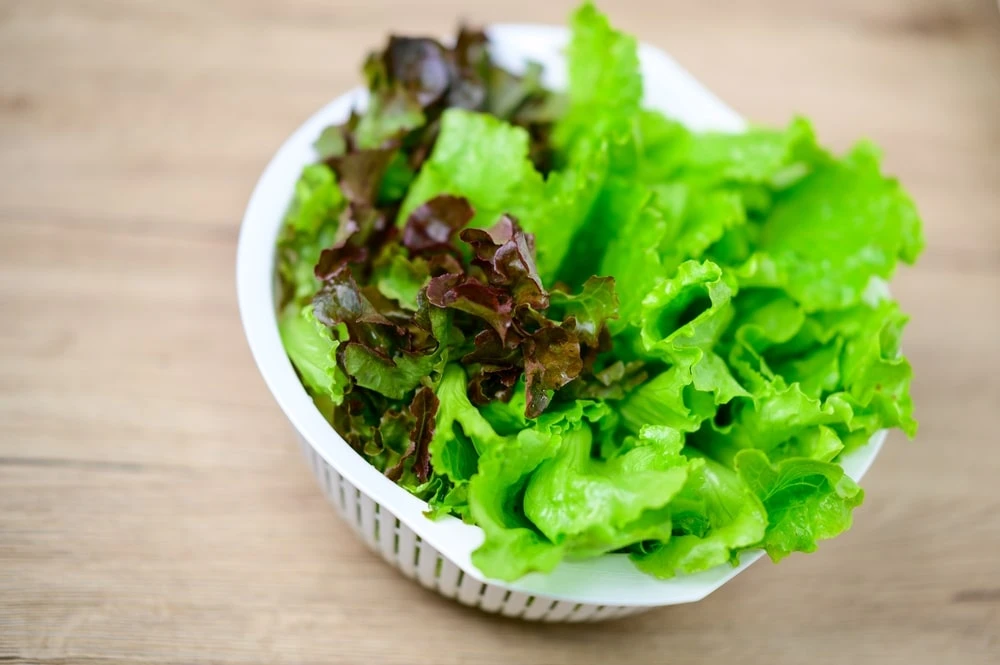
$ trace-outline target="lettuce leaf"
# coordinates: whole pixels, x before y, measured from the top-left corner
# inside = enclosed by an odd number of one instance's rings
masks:
[[[631,135],[643,92],[643,82],[640,73],[636,39],[612,28],[607,18],[587,1],[571,17],[571,38],[567,51],[569,108],[557,124],[554,141],[566,149],[585,136],[601,136],[609,140],[615,163],[623,158],[631,160],[634,147]]]
[[[527,484],[524,499],[524,513],[543,534],[554,543],[564,543],[573,554],[593,555],[617,549],[641,540],[670,538],[671,527],[662,510],[682,487],[687,477],[687,460],[679,454],[683,439],[674,429],[654,436],[649,429],[644,430],[642,443],[607,460],[592,460],[591,452],[593,438],[589,427],[579,427],[563,434],[560,448],[553,457],[540,465]]]
[[[569,94],[571,105],[575,107],[607,106],[624,115],[637,112],[643,91],[643,83],[640,75],[636,39],[613,29],[607,18],[590,2],[586,2],[571,16],[570,23],[572,35],[567,54],[569,78]]]
[[[336,331],[316,321],[311,305],[301,308],[289,306],[279,318],[279,332],[285,349],[303,382],[314,394],[328,399],[334,404],[342,403],[345,392],[349,387],[350,381],[336,363],[336,352],[346,334],[346,330]]]
[[[562,169],[550,173],[545,183],[542,201],[537,203],[537,214],[529,214],[524,217],[525,228],[536,236],[537,261],[540,274],[547,279],[552,279],[557,275],[578,236],[588,230],[588,222],[608,175],[610,155],[608,142],[603,137],[590,137],[578,142],[570,152],[566,164]]]
[[[880,175],[876,152],[863,143],[843,160],[824,166],[780,194],[761,228],[759,251],[770,257],[778,276],[769,285],[782,287],[808,311],[842,309],[861,303],[872,279],[891,277],[898,259],[912,264],[923,247],[919,219],[911,199],[901,189],[896,181]]]
[[[737,472],[746,484],[762,502],[768,514],[768,525],[763,544],[772,560],[778,561],[794,551],[811,552],[816,550],[818,541],[834,537],[850,527],[853,509],[862,503],[865,494],[844,472],[840,465],[803,458],[792,458],[773,465],[760,450],[744,450],[736,457],[735,464]]]
[[[581,294],[575,295],[559,291],[555,291],[550,294],[550,306],[560,310],[565,316],[572,316],[575,320],[575,330],[583,340],[596,345],[601,331],[610,321],[618,318],[618,298],[613,277],[591,277],[584,283]]]
[[[524,129],[510,125],[492,116],[456,109],[450,109],[442,114],[440,132],[432,153],[411,185],[396,218],[401,225],[417,207],[435,197],[444,194],[465,197],[477,212],[470,226],[483,227],[493,223],[501,214],[509,213],[521,220],[542,200],[544,180],[529,158],[529,135]]]
[[[647,186],[622,178],[609,178],[595,204],[591,219],[587,226],[587,234],[573,249],[582,257],[595,257],[596,261],[576,260],[560,277],[571,284],[581,282],[589,274],[612,275],[616,280],[616,290],[619,295],[619,321],[611,330],[616,333],[633,321],[643,299],[662,272],[658,247],[667,225],[652,199],[653,193]]]
[[[768,515],[762,503],[737,473],[694,451],[685,452],[700,464],[692,464],[688,480],[671,505],[671,520],[676,532],[671,538],[632,552],[632,558],[639,569],[660,578],[702,571],[728,562],[737,563],[740,550],[757,545],[763,539],[768,523]]]
[[[464,371],[459,365],[447,365],[437,391],[437,396],[440,403],[434,434],[429,446],[432,464],[435,469],[446,476],[454,483],[468,481],[476,472],[478,457],[481,452],[496,447],[502,439],[466,396],[467,379]]]
[[[394,399],[402,399],[419,385],[422,379],[430,374],[436,363],[436,358],[432,355],[414,355],[402,353],[391,358],[387,358],[368,348],[359,344],[350,343],[345,346],[343,365],[346,373],[353,377],[358,386],[369,389]]]
[[[541,534],[526,516],[520,506],[524,489],[531,475],[545,460],[550,458],[558,451],[561,444],[561,436],[554,433],[544,433],[534,429],[524,429],[517,434],[497,440],[485,449],[479,460],[478,472],[469,482],[468,501],[472,518],[484,531],[485,541],[472,555],[472,562],[487,575],[504,580],[513,580],[533,571],[547,572],[552,570],[564,557],[565,547],[554,543]]]
[[[767,184],[777,187],[783,186],[808,172],[818,164],[827,164],[831,157],[817,145],[815,134],[809,122],[802,118],[796,118],[784,131],[765,128],[753,128],[741,134],[710,132],[698,135],[690,143],[690,149],[683,167],[683,176],[689,179],[711,182],[715,184]]]
[[[344,204],[344,198],[333,171],[325,164],[315,164],[305,168],[295,186],[294,198],[287,214],[278,247],[278,271],[286,290],[282,300],[283,304],[290,301],[299,304],[307,302],[318,289],[320,284],[314,275],[314,268],[323,249],[332,244],[339,225],[338,216]]]

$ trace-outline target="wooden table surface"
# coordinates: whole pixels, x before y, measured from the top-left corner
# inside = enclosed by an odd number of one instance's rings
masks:
[[[905,343],[916,370],[914,391],[922,426],[915,443],[895,433],[866,481],[867,499],[850,534],[776,566],[762,562],[706,600],[603,625],[534,625],[482,615],[419,589],[365,550],[315,490],[285,422],[254,368],[238,320],[232,277],[239,217],[258,174],[282,138],[312,111],[357,81],[359,57],[391,28],[442,34],[462,15],[475,21],[563,21],[572,1],[336,0],[106,1],[0,0],[0,663],[435,663],[874,663],[879,665],[1000,662],[1000,212],[1000,20],[994,0],[769,0],[750,4],[606,0],[614,22],[668,51],[740,111],[760,122],[783,123],[796,111],[813,117],[824,140],[840,148],[865,135],[884,146],[886,166],[908,185],[924,214],[929,245],[918,267],[901,272],[893,288],[913,317]]]

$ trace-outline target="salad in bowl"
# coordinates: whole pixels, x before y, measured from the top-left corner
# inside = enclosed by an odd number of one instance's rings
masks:
[[[463,27],[452,41],[395,36],[363,62],[366,90],[347,118],[314,132],[312,157],[294,184],[273,250],[277,281],[273,310],[282,346],[314,408],[350,453],[419,501],[426,520],[470,524],[483,534],[470,549],[470,562],[487,579],[510,583],[566,564],[613,556],[628,561],[652,584],[740,563],[761,550],[777,561],[845,531],[864,495],[856,480],[872,457],[858,458],[888,428],[917,431],[909,389],[912,372],[899,347],[905,316],[886,288],[898,262],[913,263],[923,246],[920,221],[910,196],[880,169],[877,149],[865,141],[839,156],[820,145],[809,122],[798,117],[783,128],[746,127],[734,114],[672,116],[671,88],[651,88],[643,49],[588,3],[573,13],[564,64],[503,63],[486,32]]]

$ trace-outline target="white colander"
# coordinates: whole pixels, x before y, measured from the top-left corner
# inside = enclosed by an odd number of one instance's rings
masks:
[[[706,572],[665,581],[655,579],[636,570],[624,555],[609,555],[585,561],[566,561],[548,575],[531,574],[512,584],[488,579],[471,563],[470,554],[482,541],[482,531],[451,517],[433,522],[422,515],[428,505],[391,482],[353,451],[316,410],[284,352],[278,333],[275,309],[275,243],[297,179],[303,167],[317,159],[311,144],[325,126],[344,121],[353,107],[366,101],[366,91],[359,89],[338,98],[310,118],[286,140],[266,168],[253,193],[242,224],[237,256],[237,288],[242,320],[254,358],[270,390],[296,430],[307,459],[327,499],[372,549],[420,584],[468,605],[522,619],[554,621],[590,621],[620,617],[650,608],[700,600],[757,560],[761,552],[747,552],[738,567],[722,566]],[[745,122],[660,50],[643,44],[639,51],[645,86],[645,106],[665,112],[697,130],[742,131]],[[529,59],[545,65],[545,84],[557,90],[565,85],[566,73],[562,52],[569,36],[565,28],[534,25],[497,25],[488,30],[494,59],[504,67],[518,72]],[[846,473],[860,480],[880,448],[886,433],[880,432],[864,447],[843,460]]]

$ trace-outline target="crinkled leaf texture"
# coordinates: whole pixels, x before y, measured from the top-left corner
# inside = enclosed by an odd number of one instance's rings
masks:
[[[410,188],[400,210],[398,218],[404,221],[420,205],[441,194],[465,197],[477,212],[470,225],[480,227],[492,224],[502,213],[510,213],[521,219],[541,198],[544,182],[528,157],[529,137],[526,131],[489,115],[451,108],[442,115],[440,132],[432,153]]]
[[[471,559],[486,576],[506,580],[553,569],[563,559],[626,552],[641,570],[661,579],[737,562],[742,552],[763,547],[775,561],[848,529],[864,493],[844,472],[840,461],[882,429],[896,427],[915,435],[910,366],[900,350],[905,317],[885,287],[899,264],[914,262],[924,243],[914,204],[896,181],[882,174],[875,149],[863,142],[843,157],[822,149],[809,122],[798,117],[782,129],[754,128],[740,134],[694,132],[658,112],[641,108],[643,85],[635,39],[616,30],[589,2],[572,14],[565,96],[544,92],[537,67],[518,78],[492,65],[483,33],[463,30],[452,48],[425,38],[394,38],[365,64],[372,104],[322,135],[317,145],[325,161],[302,172],[278,245],[282,341],[304,385],[351,446],[394,481],[428,502],[430,516],[454,515],[481,527],[486,537]]]
[[[339,367],[336,360],[336,352],[341,343],[341,335],[346,336],[346,331],[338,331],[321,324],[315,319],[312,307],[308,306],[300,309],[290,305],[279,319],[279,330],[284,347],[303,382],[313,394],[327,398],[335,404],[340,404],[349,385],[349,379]]]
[[[851,526],[851,510],[862,503],[865,494],[844,472],[839,465],[810,459],[792,458],[773,465],[762,452],[757,450],[744,450],[737,455],[735,465],[740,477],[763,504],[767,512],[769,525],[763,543],[770,556],[776,561],[795,551],[811,552],[816,550],[818,540],[834,537]]]
[[[687,482],[670,507],[670,518],[678,533],[642,552],[633,553],[633,559],[640,569],[661,578],[700,571],[735,560],[739,551],[757,544],[763,539],[767,526],[767,513],[763,504],[735,472],[713,461],[689,451],[693,456],[692,469]]]

